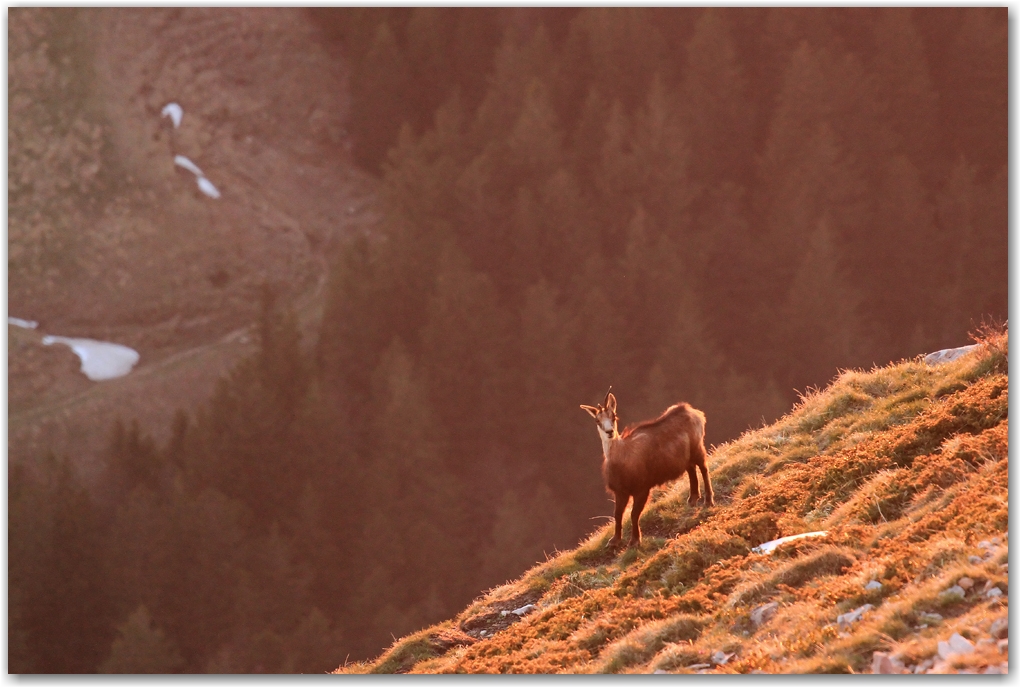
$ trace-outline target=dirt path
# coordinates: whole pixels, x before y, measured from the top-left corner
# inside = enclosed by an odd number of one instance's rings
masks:
[[[60,13],[23,8],[12,14],[12,29],[32,28],[31,37],[12,46],[11,95],[26,107],[12,110],[12,130],[39,147],[64,145],[69,163],[58,168],[30,167],[20,157],[11,162],[26,191],[16,198],[11,241],[14,251],[33,256],[31,241],[58,234],[66,224],[75,233],[73,269],[10,269],[9,307],[12,314],[42,321],[38,333],[9,327],[8,459],[28,459],[48,449],[75,456],[77,463],[89,467],[105,444],[114,418],[136,419],[161,442],[178,407],[192,411],[210,396],[218,379],[254,348],[252,333],[261,285],[269,281],[298,312],[306,336],[317,329],[330,248],[349,233],[363,231],[375,223],[374,180],[353,167],[344,128],[349,107],[344,64],[326,53],[300,8],[106,8]],[[133,347],[141,353],[140,364],[127,377],[96,383],[83,379],[73,355],[37,343],[43,332],[113,341]],[[66,175],[71,185],[83,168],[98,179],[70,219],[57,217],[47,233],[20,231],[19,218],[47,200],[31,195],[45,177]],[[41,110],[62,79],[79,73],[87,88],[74,105]],[[197,163],[223,194],[215,201],[200,194],[192,175],[174,168],[173,153],[182,153]],[[175,131],[159,111],[171,100],[185,108],[181,127]],[[88,148],[77,144],[78,129],[100,142]]]

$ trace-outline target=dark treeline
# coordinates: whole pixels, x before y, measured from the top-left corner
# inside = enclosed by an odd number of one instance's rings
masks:
[[[10,472],[10,670],[318,671],[377,652],[394,637],[451,615],[480,591],[511,578],[555,548],[572,546],[612,510],[600,484],[598,442],[578,404],[599,401],[612,383],[625,422],[643,419],[682,399],[706,411],[708,442],[717,444],[788,409],[797,389],[825,383],[840,368],[867,366],[962,343],[982,317],[1005,318],[1007,278],[1006,9],[346,9],[311,14],[352,63],[352,134],[359,163],[381,174],[381,226],[338,249],[318,339],[303,349],[293,315],[266,292],[259,354],[233,371],[206,407],[180,416],[168,446],[157,448],[135,424],[114,427],[102,489],[86,492],[60,458]]]

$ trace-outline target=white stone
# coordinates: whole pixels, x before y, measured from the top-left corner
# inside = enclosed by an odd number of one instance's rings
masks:
[[[829,533],[826,531],[816,531],[787,536],[767,542],[753,548],[751,552],[758,553],[771,553],[779,546],[788,542],[804,538],[825,536]]]
[[[881,589],[883,585],[876,580],[873,580],[866,584],[864,588],[869,591],[874,590]]]
[[[939,655],[944,659],[948,659],[950,656],[968,654],[974,652],[975,648],[971,642],[957,633],[954,633],[947,642],[941,641],[938,644]]]
[[[521,616],[525,615],[533,610],[537,607],[533,604],[528,604],[522,607],[512,610],[511,612],[516,615]]]
[[[950,362],[978,348],[979,344],[970,345],[951,349],[944,349],[925,355],[924,362],[929,365],[937,365]]]
[[[852,611],[842,614],[837,617],[837,623],[841,629],[847,629],[850,625],[859,620],[862,616],[873,608],[874,608],[872,604],[866,604]]]
[[[895,659],[885,652],[877,652],[873,652],[872,673],[877,674],[900,674],[904,672],[904,666],[899,660]]]
[[[988,598],[994,598],[1002,596],[1002,591],[997,587],[991,587],[984,595]]]

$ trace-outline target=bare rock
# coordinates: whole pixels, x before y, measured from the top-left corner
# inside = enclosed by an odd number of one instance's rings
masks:
[[[717,665],[725,665],[736,653],[727,653],[721,650],[714,652],[711,658],[712,662]]]
[[[881,589],[883,585],[876,580],[872,580],[866,584],[864,588],[868,591]]]
[[[974,580],[968,577],[964,577],[957,581],[957,585],[965,590],[970,590],[974,585]]]
[[[937,365],[950,362],[978,348],[979,344],[965,346],[951,349],[945,349],[931,353],[925,356],[924,362],[929,365]]]
[[[842,614],[837,617],[837,623],[842,631],[849,628],[849,626],[858,621],[867,612],[874,608],[872,604],[866,604],[852,611]]]
[[[877,674],[901,674],[907,672],[903,662],[887,653],[877,651],[873,653],[872,673]]]
[[[940,600],[945,601],[961,600],[965,597],[966,591],[958,585],[954,585],[940,593]]]
[[[975,649],[974,645],[968,640],[955,632],[948,641],[938,641],[938,654],[944,661],[955,655],[962,655],[972,653]]]
[[[991,624],[989,634],[996,639],[1004,639],[1008,637],[1008,618],[1003,617],[996,620]]]
[[[778,609],[778,602],[772,602],[756,608],[751,612],[750,618],[755,627],[759,627],[774,616]]]
[[[992,587],[984,594],[988,598],[994,598],[1002,596],[1002,591],[997,587]]]

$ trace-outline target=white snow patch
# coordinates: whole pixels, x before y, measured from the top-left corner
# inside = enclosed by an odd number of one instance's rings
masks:
[[[828,535],[827,531],[816,531],[783,537],[778,539],[767,542],[753,548],[751,552],[758,553],[770,553],[779,546],[788,542],[803,538],[823,536]]]
[[[212,198],[219,198],[221,194],[215,186],[204,176],[198,176],[197,181],[199,190],[206,195]]]
[[[191,172],[200,178],[204,176],[202,170],[189,159],[185,156],[177,154],[174,158],[175,165],[179,166]]]
[[[179,128],[183,115],[183,108],[176,102],[169,103],[163,108],[161,113],[163,117],[169,116],[173,122],[174,128]]]
[[[128,374],[139,359],[138,352],[128,347],[123,345],[89,339],[48,335],[43,337],[42,342],[45,346],[57,343],[68,345],[81,360],[81,370],[90,380],[99,381],[116,378]]]
[[[8,321],[9,324],[24,328],[31,329],[35,329],[38,325],[38,321],[31,321],[9,316]]]

